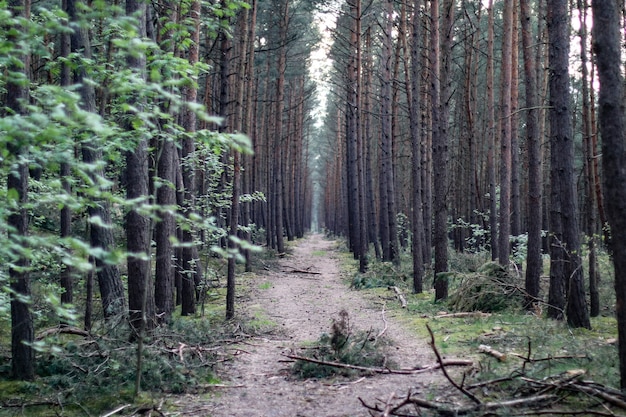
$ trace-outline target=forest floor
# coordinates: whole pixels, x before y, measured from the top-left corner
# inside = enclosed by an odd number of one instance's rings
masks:
[[[324,239],[322,235],[314,234],[298,242],[291,252],[279,261],[277,268],[255,278],[252,292],[239,301],[238,308],[255,317],[263,317],[273,323],[273,332],[254,337],[237,346],[237,354],[216,369],[220,382],[208,395],[179,397],[174,404],[182,416],[240,417],[328,417],[367,416],[369,411],[360,403],[359,397],[372,405],[378,400],[384,403],[392,395],[404,398],[409,390],[437,398],[436,390],[442,396],[447,390],[440,389],[447,384],[439,370],[414,375],[380,374],[349,378],[300,379],[291,373],[292,362],[284,354],[302,354],[302,347],[314,345],[322,333],[330,333],[332,321],[342,309],[348,311],[352,330],[371,330],[375,335],[384,329],[384,336],[389,342],[387,354],[390,363],[395,363],[395,369],[408,368],[412,369],[436,363],[436,357],[427,342],[404,330],[399,320],[394,320],[392,312],[384,312],[384,300],[366,299],[363,294],[349,288],[342,278],[335,242]]]

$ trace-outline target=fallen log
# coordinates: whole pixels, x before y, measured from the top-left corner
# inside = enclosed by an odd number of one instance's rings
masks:
[[[79,328],[71,326],[59,326],[51,328],[40,331],[36,337],[37,340],[40,340],[52,335],[61,334],[75,335],[88,338],[90,336],[89,332]]]
[[[479,347],[479,352],[487,354],[496,358],[497,359],[501,362],[502,362],[506,361],[507,355],[499,351],[494,349],[490,346],[481,344]]]
[[[407,302],[405,298],[397,286],[389,286],[388,288],[389,290],[393,290],[396,295],[396,297],[399,301],[400,303],[402,308],[406,308],[407,306]]]

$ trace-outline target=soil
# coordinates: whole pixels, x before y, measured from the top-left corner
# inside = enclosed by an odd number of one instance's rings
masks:
[[[240,346],[239,353],[216,370],[223,384],[211,389],[211,393],[203,399],[191,397],[177,401],[182,415],[198,415],[218,417],[335,417],[369,416],[368,410],[359,402],[360,397],[370,405],[378,400],[385,402],[391,395],[404,396],[410,391],[425,393],[444,385],[440,372],[435,371],[414,375],[376,374],[365,377],[300,380],[291,373],[292,362],[283,354],[302,354],[302,346],[314,344],[323,332],[330,332],[332,320],[343,309],[348,312],[352,329],[373,330],[376,335],[384,329],[384,337],[389,340],[388,354],[390,362],[396,364],[396,369],[417,368],[435,363],[436,359],[426,341],[405,330],[390,312],[383,312],[383,302],[365,298],[362,293],[350,289],[342,279],[336,252],[336,242],[326,240],[322,235],[314,234],[300,241],[290,254],[281,259],[277,270],[258,277],[253,294],[237,306],[242,311],[253,312],[277,324],[281,331],[250,339]]]

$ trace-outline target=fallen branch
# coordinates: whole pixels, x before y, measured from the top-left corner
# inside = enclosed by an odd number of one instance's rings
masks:
[[[131,404],[127,404],[118,407],[115,409],[107,413],[102,415],[101,417],[109,417],[118,413],[131,406]]]
[[[43,330],[37,335],[36,339],[40,340],[52,335],[59,334],[65,334],[81,336],[87,338],[92,336],[88,332],[82,329],[76,327],[70,326],[59,326]]]
[[[527,356],[515,353],[511,353],[511,355],[520,358],[526,362],[533,363],[545,361],[557,360],[580,359],[585,359],[592,360],[588,355],[570,355],[552,356],[540,358],[530,358]]]
[[[479,352],[487,354],[494,357],[500,361],[501,362],[507,361],[506,360],[506,354],[494,349],[490,346],[481,344],[479,347]]]
[[[380,374],[390,374],[411,375],[428,372],[434,370],[439,369],[443,363],[444,366],[469,366],[473,365],[473,361],[465,360],[443,360],[442,362],[417,369],[394,369],[378,367],[367,367],[336,362],[320,360],[297,355],[283,354],[283,356],[291,359],[304,361],[321,365],[342,368],[351,369]]]
[[[504,409],[514,407],[528,406],[555,400],[557,397],[553,395],[541,395],[504,401],[498,401],[478,404],[471,406],[464,406],[454,407],[444,404],[415,397],[409,395],[404,400],[397,404],[390,407],[387,402],[384,409],[377,405],[372,406],[365,403],[364,399],[358,398],[362,405],[372,411],[383,413],[389,408],[388,415],[405,416],[414,416],[411,414],[399,414],[400,409],[409,405],[436,411],[440,416],[449,417],[472,414],[481,415],[490,412],[494,412],[500,409]],[[422,414],[417,414],[416,417]]]
[[[377,334],[376,339],[377,340],[385,333],[388,328],[388,323],[385,317],[385,305],[383,305],[382,312],[381,312],[383,323],[384,321],[384,328]]]
[[[247,386],[242,384],[237,385],[217,384],[202,384],[198,386],[200,387],[199,388],[205,389],[218,388],[244,388]]]
[[[481,404],[481,402],[476,396],[460,385],[455,382],[449,375],[444,365],[443,364],[443,360],[436,346],[435,341],[434,334],[432,330],[428,324],[426,324],[427,329],[430,335],[431,339],[429,343],[435,354],[439,363],[441,364],[441,368],[443,373],[446,378],[452,385],[469,398],[476,404]]]
[[[401,305],[402,308],[406,308],[407,306],[407,302],[405,298],[402,294],[397,286],[389,286],[388,288],[389,290],[393,290],[396,295],[396,297],[399,301]]]
[[[292,269],[289,271],[285,271],[283,272],[290,273],[299,273],[306,274],[321,275],[321,273],[319,272],[311,271],[312,266],[305,269],[302,269],[294,267],[289,265],[284,266]]]
[[[491,316],[491,313],[486,313],[478,311],[469,312],[447,313],[441,313],[434,316],[434,318],[487,318]]]

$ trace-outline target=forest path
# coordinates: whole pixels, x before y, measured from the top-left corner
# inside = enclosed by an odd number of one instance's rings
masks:
[[[303,344],[316,342],[323,332],[330,332],[332,320],[344,308],[349,314],[353,331],[374,329],[374,335],[385,327],[382,315],[382,304],[366,300],[359,292],[349,289],[341,279],[339,265],[334,253],[336,242],[325,240],[322,235],[314,234],[298,242],[292,254],[279,261],[279,270],[258,277],[257,289],[241,308],[277,323],[282,330],[271,336],[253,339],[241,347],[241,353],[217,372],[227,388],[219,388],[207,399],[190,401],[183,415],[200,415],[218,417],[336,417],[368,416],[368,412],[359,402],[359,396],[371,404],[377,399],[385,400],[394,392],[399,396],[405,396],[409,389],[420,391],[432,384],[441,384],[442,378],[437,371],[416,375],[374,375],[349,381],[333,379],[319,380],[298,380],[290,372],[290,364],[284,354],[301,352]],[[400,368],[411,368],[436,362],[427,342],[405,332],[388,311],[385,316],[388,326],[384,336],[392,341],[388,357]],[[298,273],[294,270],[306,270],[317,274]]]

